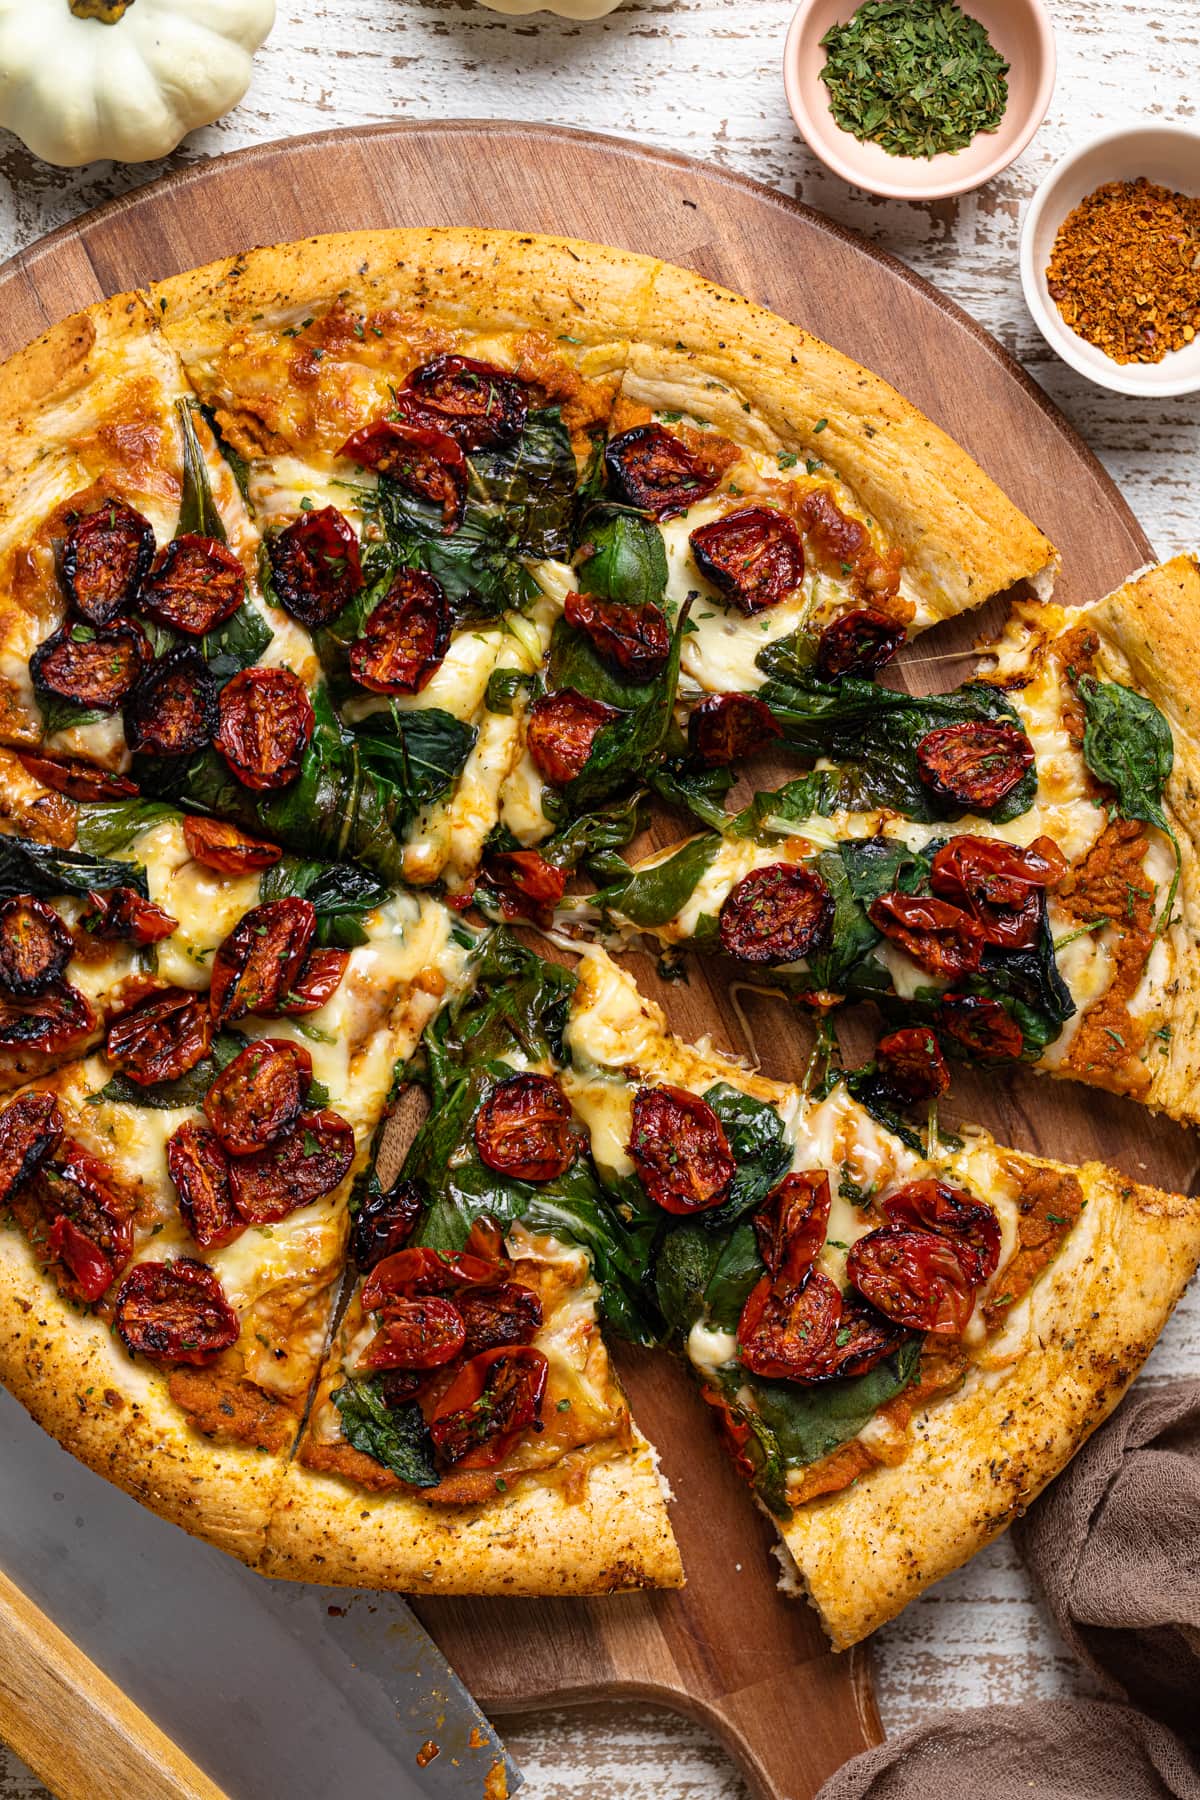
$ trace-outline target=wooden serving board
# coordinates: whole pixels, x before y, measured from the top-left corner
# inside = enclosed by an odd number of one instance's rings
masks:
[[[1064,552],[1060,596],[1078,602],[1100,596],[1150,557],[1148,542],[1100,465],[1023,371],[967,316],[896,261],[814,212],[746,179],[631,143],[549,127],[464,121],[335,132],[254,148],[175,173],[51,234],[0,270],[0,355],[12,352],[64,315],[105,295],[255,245],[341,229],[424,224],[464,224],[572,234],[681,262],[801,323],[889,379],[965,445]],[[813,1615],[777,1596],[768,1549],[773,1536],[728,1466],[685,1372],[669,1359],[630,1353],[619,1360],[640,1423],[661,1451],[689,1583],[682,1593],[591,1601],[422,1601],[419,1612],[479,1700],[497,1712],[629,1694],[660,1700],[707,1722],[729,1745],[764,1800],[807,1800],[834,1767],[880,1737],[865,1651],[832,1658]],[[1017,1145],[1067,1158],[1101,1157],[1163,1187],[1189,1188],[1196,1158],[1186,1133],[1120,1102],[1021,1076],[958,1078],[955,1107]],[[688,986],[660,987],[648,958],[636,970],[683,1035],[711,1034],[718,1047],[760,1054],[766,1073],[797,1078],[810,1044],[803,1024],[785,1004],[695,970]],[[916,688],[954,684],[967,670],[945,657],[965,647],[981,626],[978,618],[932,633],[909,651],[904,677]],[[851,1056],[870,1047],[868,1026],[850,1019],[842,1038]]]

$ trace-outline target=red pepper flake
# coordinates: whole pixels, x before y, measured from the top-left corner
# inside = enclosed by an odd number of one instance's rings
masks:
[[[1140,179],[1103,184],[1078,204],[1060,226],[1046,272],[1048,290],[1066,324],[1117,363],[1155,363],[1194,340],[1200,327],[1200,199]]]

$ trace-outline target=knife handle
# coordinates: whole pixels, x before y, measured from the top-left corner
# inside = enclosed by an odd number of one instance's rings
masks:
[[[97,1796],[121,1796],[121,1800],[228,1800],[227,1796],[0,1571],[0,1736],[34,1771],[59,1800],[97,1800]]]

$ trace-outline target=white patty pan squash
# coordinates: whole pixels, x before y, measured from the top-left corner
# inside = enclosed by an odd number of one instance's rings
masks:
[[[35,155],[58,166],[77,166],[104,158],[136,163],[164,156],[192,129],[212,122],[237,104],[250,84],[252,56],[274,24],[275,0],[0,0],[0,124],[15,132]]]
[[[612,11],[620,4],[622,0],[482,0],[482,4],[494,10],[512,15],[524,15],[537,11],[547,11],[565,18],[586,20],[595,18]]]

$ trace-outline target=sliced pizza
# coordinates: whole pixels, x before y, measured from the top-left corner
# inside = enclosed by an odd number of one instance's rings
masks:
[[[442,1592],[581,1593],[680,1584],[682,1572],[652,1451],[635,1426],[600,1334],[600,1320],[648,1341],[655,1333],[645,1291],[645,1230],[626,1227],[603,1190],[559,1075],[575,977],[498,933],[485,938],[472,959],[472,986],[427,1029],[423,1055],[430,1109],[394,1179],[385,1186],[376,1168],[358,1185],[350,1247],[359,1276],[310,1413],[299,1455],[284,1486],[268,1543],[267,1571],[304,1578]]]
[[[881,1102],[874,1076],[829,1079],[814,1093],[763,1077],[703,1046],[687,1046],[669,1034],[662,1013],[602,951],[584,956],[564,1033],[563,1091],[588,1133],[596,1177],[644,1234],[663,1331],[682,1343],[742,1472],[781,1530],[788,1578],[808,1593],[836,1647],[854,1644],[1012,1523],[1120,1399],[1200,1260],[1200,1200],[1150,1190],[1096,1163],[1075,1168],[1001,1147],[980,1131],[919,1136]]]
[[[126,886],[96,894],[104,931],[115,901],[141,938],[121,934],[89,993],[104,1046],[23,1086],[0,1111],[0,1168],[9,1229],[0,1233],[0,1373],[36,1417],[80,1456],[168,1516],[250,1558],[260,1553],[271,1500],[321,1362],[349,1227],[347,1203],[401,1064],[465,970],[465,949],[451,914],[435,900],[388,890],[356,868],[303,863],[260,844],[245,874],[229,872],[247,847],[235,830],[167,813],[130,837]],[[0,962],[15,948],[26,966],[45,941],[87,944],[87,921],[29,893],[15,933],[5,913]],[[86,962],[85,947],[27,1005],[45,1005]]]
[[[986,651],[988,676],[948,695],[913,696],[853,679],[831,682],[797,673],[766,691],[793,744],[820,762],[814,771],[732,815],[708,809],[721,826],[623,869],[617,858],[597,899],[569,906],[574,915],[599,911],[622,931],[725,954],[821,1007],[847,996],[874,999],[891,1015],[931,1025],[950,1052],[984,1064],[1015,1060],[1136,1098],[1187,1122],[1200,1116],[1200,1051],[1191,996],[1198,951],[1196,741],[1186,699],[1193,677],[1184,620],[1200,616],[1200,566],[1180,557],[1087,609],[1019,604],[1001,641]],[[697,802],[699,760],[680,772],[676,793]]]

